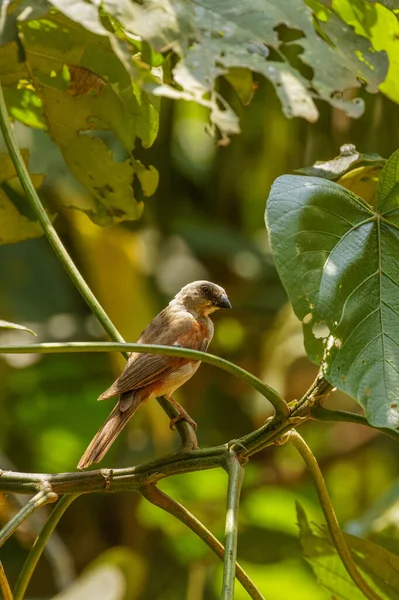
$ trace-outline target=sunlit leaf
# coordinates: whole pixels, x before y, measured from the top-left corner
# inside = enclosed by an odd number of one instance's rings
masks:
[[[363,405],[368,419],[373,425],[396,428],[399,424],[399,268],[395,258],[399,253],[399,150],[387,162],[380,177],[375,210],[362,199],[334,182],[312,177],[286,176],[278,178],[272,187],[267,206],[267,223],[273,252],[280,277],[287,291],[296,314],[303,322],[306,349],[311,359],[322,364],[324,374],[333,385],[353,396]]]
[[[330,593],[332,598],[339,600],[363,600],[364,596],[354,583],[347,572],[325,528],[312,528],[301,505],[297,502],[297,515],[300,532],[300,540],[302,545],[304,556],[312,567],[320,584]],[[370,585],[379,595],[382,600],[399,600],[399,558],[378,545],[351,535],[344,534],[353,558],[360,571]]]
[[[293,0],[283,3],[273,0],[258,0],[251,3],[251,12],[244,3],[203,0],[193,3],[180,0],[148,0],[140,4],[110,0],[106,0],[104,7],[128,32],[139,35],[158,51],[173,50],[181,59],[173,71],[173,78],[179,88],[163,85],[153,90],[156,94],[196,101],[210,109],[212,123],[220,129],[222,134],[238,133],[238,120],[230,107],[215,91],[215,83],[220,76],[234,77],[234,86],[240,91],[248,89],[246,70],[262,75],[272,81],[287,117],[301,116],[312,122],[318,118],[318,112],[313,100],[314,94],[355,117],[364,112],[362,99],[343,99],[342,92],[347,89],[360,87],[360,81],[365,82],[369,91],[376,92],[387,71],[387,60],[385,54],[375,52],[368,41],[348,27],[331,10],[325,9],[326,20],[314,27],[311,8],[304,3]],[[311,82],[290,63],[285,54],[280,52],[280,61],[269,57],[269,47],[280,50],[285,46],[277,31],[278,24],[303,33],[295,42],[301,49],[300,58],[314,70]],[[319,36],[321,27],[326,30]],[[240,71],[243,81],[238,81]]]
[[[22,325],[17,324],[3,320],[0,320],[0,329],[8,329],[24,331],[36,336],[36,333],[30,329]]]
[[[19,26],[34,87],[42,103],[50,135],[59,147],[71,172],[91,194],[90,206],[82,208],[97,224],[104,225],[127,219],[137,219],[141,214],[144,204],[134,195],[134,181],[137,177],[144,196],[152,194],[158,183],[157,171],[152,166],[148,169],[132,156],[137,137],[140,137],[144,146],[151,146],[157,134],[158,122],[158,100],[153,100],[134,82],[112,49],[108,36],[92,33],[61,15],[52,14],[42,19],[23,22]],[[13,110],[13,115],[18,117],[18,107]],[[80,10],[85,3],[80,3]]]
[[[389,61],[389,69],[385,80],[380,84],[379,89],[392,100],[399,103],[399,54],[397,45],[397,41],[399,34],[399,25],[397,17],[393,11],[394,6],[394,2],[387,2],[384,7],[381,2],[375,2],[371,3],[364,0],[333,0],[333,7],[344,21],[354,28],[357,34],[369,39],[373,46],[378,51],[386,51]],[[398,5],[394,7],[398,10]]]
[[[46,129],[47,125],[45,119],[41,100],[31,85],[27,80],[21,80],[17,87],[8,87],[4,88],[4,95],[10,116],[18,120],[28,126],[39,129]]]

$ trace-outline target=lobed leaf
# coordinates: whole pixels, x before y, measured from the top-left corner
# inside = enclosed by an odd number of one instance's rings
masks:
[[[172,72],[174,85],[158,84],[142,80],[143,86],[155,95],[194,101],[208,108],[213,129],[218,128],[223,138],[239,132],[238,117],[217,90],[217,79],[226,75],[247,102],[252,96],[248,87],[248,71],[264,76],[272,82],[282,103],[284,113],[289,117],[299,116],[313,122],[319,117],[313,97],[318,97],[343,110],[353,117],[359,117],[365,105],[360,98],[345,99],[341,93],[349,88],[359,88],[364,82],[370,92],[376,92],[385,78],[389,63],[384,52],[377,52],[365,37],[358,35],[333,12],[317,2],[290,0],[282,3],[278,0],[256,0],[251,3],[251,9],[237,0],[227,3],[223,0],[200,0],[195,2],[182,0],[147,0],[142,3],[133,3],[128,0],[106,0],[102,6],[115,22],[120,23],[125,34],[145,40],[158,52],[174,51],[180,59]],[[300,47],[300,59],[312,68],[313,76],[308,78],[289,61],[290,43],[285,44],[278,31],[280,24],[298,33],[295,45]],[[67,0],[54,0],[53,4],[75,21],[87,26],[87,15],[95,3],[75,2],[72,10]],[[316,17],[320,11],[320,5],[323,9],[324,19],[318,21]],[[269,57],[271,48],[278,52],[278,59]]]
[[[377,192],[375,209],[361,198],[336,183],[315,177],[285,176],[278,178],[272,187],[267,205],[266,218],[272,249],[280,277],[288,293],[296,315],[302,320],[306,350],[311,359],[321,364],[325,378],[335,386],[356,398],[363,405],[368,420],[375,426],[395,428],[399,425],[399,267],[397,259],[399,252],[399,150],[389,160],[382,171]]]

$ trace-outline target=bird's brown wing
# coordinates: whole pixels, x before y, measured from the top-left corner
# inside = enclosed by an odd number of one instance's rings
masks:
[[[129,359],[121,376],[100,396],[99,400],[110,398],[119,394],[143,387],[155,382],[189,362],[188,359],[168,356],[133,353]],[[206,333],[192,316],[185,311],[171,314],[166,308],[152,321],[139,338],[138,342],[165,345],[174,345],[194,349],[203,349],[203,343]]]

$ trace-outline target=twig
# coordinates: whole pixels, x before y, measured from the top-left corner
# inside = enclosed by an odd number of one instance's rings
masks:
[[[17,173],[27,197],[28,201],[43,229],[45,235],[56,255],[74,284],[111,339],[120,342],[124,342],[123,338],[114,325],[90,289],[69,255],[52,224],[39,198],[33,185],[19,149],[8,115],[1,83],[0,84],[0,128],[3,134],[8,150]]]
[[[227,506],[225,532],[225,544],[224,565],[222,591],[222,600],[234,600],[234,590],[237,550],[238,523],[239,503],[241,488],[244,476],[244,469],[232,447],[230,447],[226,467],[228,474],[228,483]]]
[[[0,547],[4,544],[7,539],[11,536],[21,523],[40,507],[50,503],[56,502],[59,496],[51,490],[45,488],[41,490],[23,506],[20,510],[0,531]]]
[[[198,447],[198,442],[196,434],[192,427],[186,420],[182,419],[177,422],[175,426],[181,438],[181,444],[177,452],[185,452],[197,449]],[[172,419],[178,416],[178,410],[163,396],[158,398],[157,399],[158,403],[170,418]]]
[[[287,441],[293,444],[301,455],[307,466],[312,477],[318,496],[320,504],[324,513],[329,531],[334,544],[345,568],[355,584],[369,600],[382,600],[380,596],[372,589],[363,577],[355,563],[350,552],[338,523],[328,492],[325,482],[317,462],[309,447],[300,435],[296,431],[292,431],[287,437]]]
[[[14,593],[14,600],[23,600],[27,588],[33,573],[46,545],[48,540],[59,521],[69,506],[80,494],[64,495],[59,501],[49,516],[42,530],[36,539],[27,558],[25,563],[22,568],[15,586]]]
[[[390,437],[396,441],[399,441],[399,431],[394,429],[380,427],[376,427],[369,423],[367,419],[364,416],[347,411],[337,410],[331,410],[315,404],[310,411],[310,418],[318,421],[335,422],[348,422],[363,425],[376,430]]]
[[[211,532],[193,515],[182,505],[157,488],[155,484],[151,484],[144,487],[139,492],[150,502],[156,506],[164,510],[178,519],[188,527],[209,546],[214,553],[222,560],[224,559],[225,550],[223,546]],[[253,600],[265,600],[264,597],[239,564],[236,562],[236,577]]]
[[[278,392],[263,382],[259,378],[242,368],[227,360],[220,357],[203,352],[180,347],[147,344],[108,342],[71,342],[67,343],[52,343],[13,345],[0,345],[0,354],[38,353],[42,354],[92,352],[110,352],[115,351],[136,352],[181,357],[204,362],[222,369],[244,381],[268,399],[282,418],[286,417],[291,413],[288,405]]]
[[[0,560],[0,590],[3,600],[14,600],[12,592],[3,566]]]
[[[54,580],[57,590],[61,591],[76,578],[75,568],[71,554],[69,550],[57,532],[53,533],[47,544],[44,552],[52,569]],[[47,519],[48,514],[36,511],[34,514],[30,515],[28,524],[30,537],[34,539],[41,530]],[[13,463],[4,453],[0,452],[0,466],[2,469],[15,470]],[[24,507],[29,500],[25,496],[18,494],[13,494],[12,499],[20,508]]]

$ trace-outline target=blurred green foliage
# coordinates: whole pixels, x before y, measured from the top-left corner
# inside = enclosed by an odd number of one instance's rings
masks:
[[[137,145],[134,156],[159,170],[159,187],[147,204],[140,221],[99,228],[81,211],[71,210],[70,206],[90,208],[93,198],[72,178],[57,146],[38,128],[34,130],[15,124],[20,146],[30,150],[30,171],[47,175],[40,194],[57,218],[54,224],[79,268],[125,339],[134,341],[148,322],[186,281],[206,277],[226,287],[235,309],[229,317],[215,316],[216,333],[210,350],[234,361],[278,387],[288,400],[301,397],[317,371],[304,355],[299,322],[293,317],[273,263],[263,223],[264,203],[275,177],[337,155],[341,144],[352,141],[361,152],[388,156],[399,147],[399,107],[383,95],[371,96],[360,90],[366,111],[357,122],[330,106],[316,101],[321,118],[313,124],[297,119],[287,121],[272,83],[255,75],[256,89],[251,103],[245,108],[228,82],[220,80],[220,91],[240,117],[242,133],[226,147],[217,147],[206,134],[207,116],[204,108],[192,102],[163,100],[158,138],[149,150]],[[57,528],[61,541],[40,563],[29,592],[31,598],[55,597],[59,586],[54,565],[69,559],[78,574],[92,575],[102,561],[136,574],[137,584],[120,588],[118,599],[167,600],[217,600],[222,576],[219,561],[193,534],[171,516],[159,511],[137,495],[86,495],[74,502]],[[33,355],[0,357],[0,467],[29,471],[72,471],[87,443],[108,414],[110,405],[95,400],[122,369],[123,360],[112,354],[46,356]],[[295,500],[299,499],[311,520],[323,522],[316,496],[303,465],[293,450],[285,446],[257,454],[246,468],[240,520],[239,559],[269,600],[321,600],[329,598],[303,559],[296,525]],[[37,333],[39,341],[101,340],[104,336],[43,238],[0,248],[0,318],[26,325]],[[353,424],[308,423],[302,430],[320,462],[339,520],[344,525],[358,520],[396,483],[399,473],[395,442]],[[225,373],[204,364],[179,393],[179,398],[199,425],[198,435],[201,446],[224,443],[257,427],[272,413],[265,400]],[[104,466],[128,466],[173,450],[178,442],[157,402],[143,406],[104,460]],[[224,528],[226,473],[215,471],[181,476],[162,482],[160,487],[182,502],[221,538]],[[1,559],[12,584],[35,536],[29,520],[1,551]],[[396,512],[385,507],[378,519],[372,519],[361,533],[397,553],[399,538]],[[29,335],[21,331],[0,330],[1,343],[29,342]],[[353,401],[338,392],[327,403],[335,408],[356,409]],[[13,498],[1,495],[0,518],[5,522],[15,509]],[[24,97],[30,119],[40,125],[40,106],[32,97]],[[237,600],[247,597],[237,583]],[[121,147],[112,139],[110,145],[117,154]],[[108,589],[100,578],[100,590]]]

